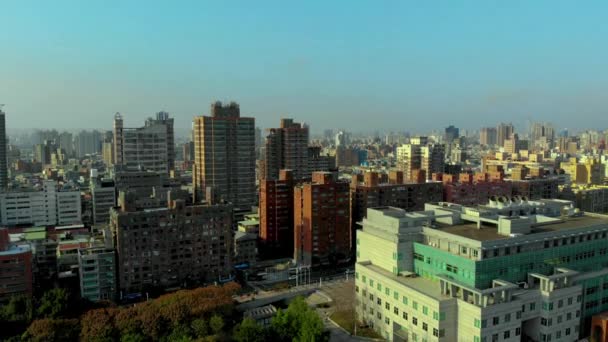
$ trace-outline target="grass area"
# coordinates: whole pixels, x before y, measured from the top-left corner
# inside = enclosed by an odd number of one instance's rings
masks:
[[[356,321],[355,313],[354,310],[344,310],[340,311],[336,311],[329,317],[339,325],[353,335],[354,329],[354,324]],[[369,328],[364,328],[359,325],[357,328],[357,336],[365,337],[370,338],[382,338],[373,329]]]

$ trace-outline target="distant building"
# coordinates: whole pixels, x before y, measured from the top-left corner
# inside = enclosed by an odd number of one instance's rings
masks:
[[[114,152],[115,164],[130,167],[138,167],[144,170],[168,173],[175,168],[174,119],[169,117],[169,113],[160,111],[156,114],[156,118],[148,118],[143,127],[133,128],[128,128],[124,127],[122,114],[116,113],[114,120]]]
[[[7,161],[8,163],[7,148],[6,122],[6,115],[0,108],[0,192],[6,190],[8,186],[8,168]]]
[[[480,130],[480,144],[483,145],[488,146],[492,146],[497,144],[497,129],[493,127],[485,127]]]
[[[28,225],[61,225],[81,223],[81,195],[79,190],[71,187],[59,187],[55,181],[43,181],[41,189],[30,189],[26,191],[20,191],[0,193],[0,223],[5,226]]]
[[[523,196],[529,199],[535,200],[540,199],[556,199],[559,195],[559,188],[558,190],[559,180],[557,177],[549,177],[545,178],[516,180],[506,180],[512,184],[513,195],[519,196]]]
[[[412,177],[413,171],[421,169],[421,146],[418,144],[410,143],[397,147],[397,158],[397,169],[403,172],[405,180],[409,180],[413,179]]]
[[[75,136],[74,140],[74,144],[76,155],[79,158],[85,157],[87,155],[96,154],[101,152],[102,134],[96,130],[91,131],[81,131]]]
[[[170,200],[166,207],[154,206],[147,208],[138,208],[138,203],[132,194],[122,192],[120,197],[119,206],[111,211],[110,226],[118,259],[118,279],[119,289],[125,293],[142,292],[149,288],[164,289],[196,285],[228,278],[231,274],[233,245],[232,238],[232,206],[228,204],[202,204],[188,205],[182,200]]]
[[[349,220],[349,184],[345,182],[338,182],[334,173],[324,172],[313,172],[311,183],[306,183],[294,189],[294,224],[295,236],[294,259],[298,264],[315,266],[344,263],[348,260],[351,253],[351,234]]]
[[[296,123],[291,119],[281,119],[281,123],[280,128],[272,128],[268,130],[268,134],[265,143],[265,179],[278,179],[280,169],[289,169],[293,171],[294,178],[299,179],[311,176],[308,167],[308,149],[309,131],[308,127],[301,123]]]
[[[81,297],[91,301],[109,300],[114,302],[117,293],[116,270],[115,253],[114,249],[103,247],[91,247],[89,248],[83,248],[78,250],[78,259]]]
[[[9,301],[12,296],[21,295],[32,296],[33,285],[32,260],[32,252],[29,245],[13,245],[10,241],[8,229],[4,228],[0,228],[0,303]]]
[[[444,172],[445,156],[445,145],[441,144],[429,144],[425,146],[421,146],[420,150],[420,154],[421,160],[420,169],[426,171],[426,179],[430,180],[433,173],[437,173]]]
[[[460,133],[458,128],[452,125],[451,125],[445,129],[445,134],[444,139],[447,145],[451,143],[455,140],[460,137]]]
[[[496,144],[499,146],[504,146],[505,140],[509,139],[514,132],[514,128],[512,124],[508,124],[503,123],[499,124],[496,130],[497,132],[497,139]]]
[[[357,148],[341,145],[336,148],[336,167],[347,167],[358,166],[360,165],[359,160],[359,154]]]
[[[583,211],[588,212],[604,214],[608,213],[608,186],[595,185],[591,186],[575,185],[570,186],[565,186],[560,188],[559,198],[562,199],[573,201],[576,207]]]
[[[211,105],[211,115],[195,117],[193,126],[195,150],[195,164],[193,169],[195,198],[202,198],[207,188],[213,188],[217,196],[233,204],[235,208],[247,209],[256,204],[257,200],[255,168],[256,161],[255,150],[255,119],[251,117],[241,117],[239,105],[233,102],[225,106],[219,101]]]

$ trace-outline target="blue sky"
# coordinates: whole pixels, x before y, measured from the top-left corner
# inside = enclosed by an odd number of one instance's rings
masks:
[[[194,115],[208,113],[209,104],[216,99],[238,101],[244,114],[254,116],[262,127],[276,126],[281,116],[307,122],[317,131],[327,127],[366,130],[424,131],[453,124],[470,129],[509,120],[522,127],[527,120],[553,121],[557,127],[575,129],[608,127],[608,21],[608,1],[355,1],[139,1],[7,1],[0,2],[0,103],[6,103],[8,127],[110,128],[114,111],[122,112],[128,124],[137,125],[158,110],[167,110],[176,118],[178,127],[188,127]]]

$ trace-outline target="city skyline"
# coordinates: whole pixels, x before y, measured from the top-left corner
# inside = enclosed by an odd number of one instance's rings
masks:
[[[190,127],[193,116],[206,115],[206,106],[214,100],[237,101],[247,116],[256,117],[260,127],[273,127],[281,117],[291,117],[310,124],[314,133],[322,127],[339,127],[352,131],[367,129],[370,116],[378,130],[430,131],[436,121],[453,121],[459,128],[491,126],[507,117],[516,124],[528,121],[551,121],[574,130],[590,127],[608,127],[603,90],[608,82],[605,65],[608,52],[602,43],[608,29],[603,23],[606,3],[588,1],[585,7],[563,1],[529,3],[515,2],[497,5],[472,1],[457,5],[441,2],[437,5],[394,2],[378,6],[362,3],[323,5],[314,1],[292,7],[278,2],[218,4],[186,2],[180,6],[166,5],[147,6],[144,11],[136,4],[97,5],[66,1],[32,7],[17,3],[4,5],[3,12],[12,14],[2,21],[11,29],[0,32],[0,40],[4,48],[0,60],[0,93],[11,118],[7,123],[9,129],[26,127],[32,124],[70,128],[105,126],[117,110],[135,123],[164,109],[173,115],[178,128]]]

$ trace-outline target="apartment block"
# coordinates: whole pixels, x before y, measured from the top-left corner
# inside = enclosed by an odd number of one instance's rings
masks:
[[[322,154],[320,146],[308,146],[308,169],[311,174],[315,171],[322,171],[327,172],[336,169],[336,157],[326,154]]]
[[[174,169],[175,161],[174,119],[169,117],[169,113],[165,112],[158,112],[155,118],[148,118],[143,127],[129,128],[124,126],[122,114],[117,113],[114,118],[114,126],[113,130],[114,144],[114,152],[115,164],[130,167],[138,167],[144,170],[167,173]]]
[[[83,248],[78,250],[78,259],[80,282],[80,287],[81,297],[94,302],[102,300],[106,300],[115,301],[117,292],[116,271],[116,261],[114,249],[103,247],[92,247],[88,248]]]
[[[12,296],[19,295],[23,295],[32,296],[32,285],[33,281],[32,264],[32,252],[30,246],[26,244],[21,244],[15,245],[10,242],[9,233],[8,229],[4,228],[0,228],[0,303],[8,301]]]
[[[92,199],[92,204],[93,224],[107,224],[109,221],[110,213],[110,209],[116,206],[116,191],[113,179],[92,179],[90,187]]]
[[[519,341],[523,340],[546,341],[576,341],[586,335],[593,316],[608,309],[608,251],[607,247],[608,217],[594,214],[582,215],[575,211],[571,202],[558,200],[527,201],[518,197],[490,201],[485,205],[470,207],[447,203],[427,204],[424,211],[411,212],[389,207],[370,209],[357,236],[357,261],[355,271],[356,311],[359,319],[372,327],[389,341]]]
[[[294,122],[293,119],[281,119],[281,123],[280,128],[272,128],[268,130],[268,134],[265,143],[265,179],[273,180],[278,179],[280,169],[289,169],[293,171],[294,178],[299,179],[311,176],[308,167],[308,150],[309,128],[303,124]]]
[[[60,186],[54,181],[43,181],[40,187],[31,188],[23,191],[19,191],[0,193],[0,223],[5,226],[28,225],[58,225],[75,224],[81,222],[81,196],[79,190],[68,185]]]
[[[513,190],[512,195],[525,197],[532,200],[543,199],[554,199],[559,197],[559,177],[547,177],[545,178],[515,180],[511,179],[506,181],[512,184],[511,185]]]
[[[166,289],[207,283],[229,278],[232,266],[232,205],[223,203],[202,203],[188,206],[183,199],[172,200],[169,193],[168,205],[142,208],[133,194],[123,193],[119,198],[119,207],[113,208],[110,217],[110,226],[118,259],[118,288],[125,293],[138,293],[150,288]]]
[[[294,187],[296,184],[291,170],[280,170],[279,180],[262,180],[260,183],[260,198],[259,202],[260,218],[260,222],[259,235],[262,246],[265,250],[272,250],[274,255],[281,256],[293,256],[294,236]]]
[[[298,264],[316,266],[345,263],[349,259],[351,252],[351,232],[349,220],[349,186],[348,182],[337,181],[337,175],[329,172],[313,172],[312,182],[297,186],[294,190],[294,258]]]
[[[480,143],[481,145],[490,146],[496,145],[497,141],[497,129],[493,127],[485,127],[480,130]]]
[[[599,213],[603,214],[608,213],[608,186],[592,185],[594,186],[586,185],[587,186],[573,184],[572,186],[564,186],[560,187],[559,199],[563,199],[573,201],[576,208],[586,212]]]
[[[201,199],[207,188],[212,187],[219,197],[233,204],[235,208],[248,209],[257,203],[255,168],[256,163],[255,148],[255,119],[251,117],[241,117],[239,105],[234,102],[224,106],[220,101],[211,105],[211,115],[195,117],[193,126],[195,151],[195,164],[193,170],[193,184],[196,197]]]
[[[488,174],[484,173],[479,173],[475,174],[460,174],[458,179],[446,175],[443,190],[443,201],[464,205],[475,205],[487,203],[490,198],[494,196],[512,196],[512,184],[503,180],[491,180]]]
[[[365,217],[368,208],[386,206],[390,206],[404,209],[409,211],[422,210],[426,202],[438,202],[443,200],[443,186],[441,182],[412,183],[404,183],[403,178],[403,172],[399,171],[392,171],[388,178],[388,181],[382,182],[380,175],[376,172],[367,172],[362,175],[353,175],[350,187],[350,218],[351,228],[354,235],[359,223]]]

